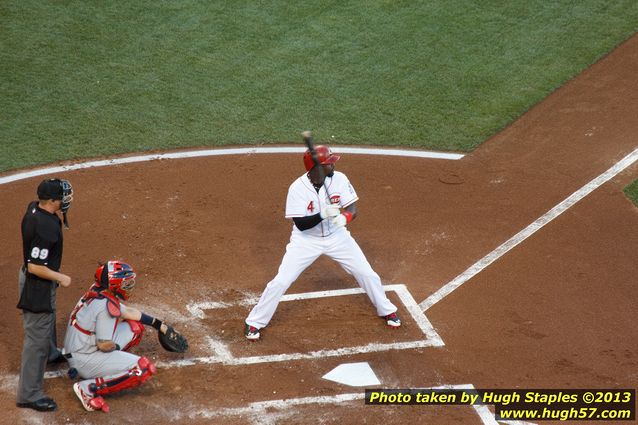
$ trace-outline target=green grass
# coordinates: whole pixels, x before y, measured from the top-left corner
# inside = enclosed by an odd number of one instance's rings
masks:
[[[638,207],[638,179],[636,179],[630,184],[625,187],[624,190],[625,195]]]
[[[65,159],[176,147],[298,142],[301,130],[314,129],[317,139],[346,144],[394,145],[458,151],[471,150],[637,31],[638,3],[634,0],[548,1],[544,0],[482,1],[325,1],[321,2],[255,1],[80,1],[4,0],[0,4],[0,171]]]

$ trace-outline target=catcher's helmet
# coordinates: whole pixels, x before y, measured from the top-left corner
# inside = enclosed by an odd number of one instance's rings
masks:
[[[128,299],[132,290],[135,285],[135,280],[136,274],[133,269],[129,264],[118,261],[108,261],[108,262],[98,267],[95,273],[95,281],[102,289],[107,289],[113,294],[124,300]]]
[[[317,162],[322,165],[333,164],[340,159],[340,156],[333,153],[329,147],[325,145],[315,145],[316,156]],[[310,171],[315,165],[310,150],[307,150],[304,154],[304,163],[306,171]]]
[[[67,180],[54,178],[56,179],[44,179],[39,185],[37,189],[37,195],[40,200],[58,200],[62,201],[61,210],[65,214],[70,207],[73,197],[73,189],[71,183]]]

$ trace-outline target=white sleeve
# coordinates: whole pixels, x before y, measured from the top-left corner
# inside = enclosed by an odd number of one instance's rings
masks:
[[[287,218],[300,217],[304,217],[306,213],[307,206],[305,196],[304,198],[301,185],[297,184],[298,180],[290,186],[288,193],[286,202],[285,217]]]
[[[340,200],[341,206],[344,208],[357,201],[358,197],[354,188],[345,174],[342,174],[344,180],[340,184],[341,199]]]

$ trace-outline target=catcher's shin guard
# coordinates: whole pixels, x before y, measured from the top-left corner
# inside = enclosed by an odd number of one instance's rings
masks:
[[[123,351],[128,351],[132,348],[140,343],[145,329],[143,324],[141,322],[132,320],[126,320],[133,334],[133,338],[127,345],[122,348]]]
[[[90,390],[95,394],[100,396],[117,392],[127,389],[137,387],[149,379],[156,373],[156,367],[145,357],[141,357],[139,360],[137,365],[124,374],[111,379],[99,378],[95,378],[95,383],[90,385]]]

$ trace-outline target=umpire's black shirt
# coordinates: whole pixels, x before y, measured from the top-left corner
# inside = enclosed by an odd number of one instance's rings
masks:
[[[54,271],[58,272],[61,265],[63,246],[62,223],[57,214],[49,212],[38,207],[38,201],[34,201],[29,204],[26,212],[23,218],[21,227],[22,231],[24,265],[26,268],[28,263],[45,266]]]

